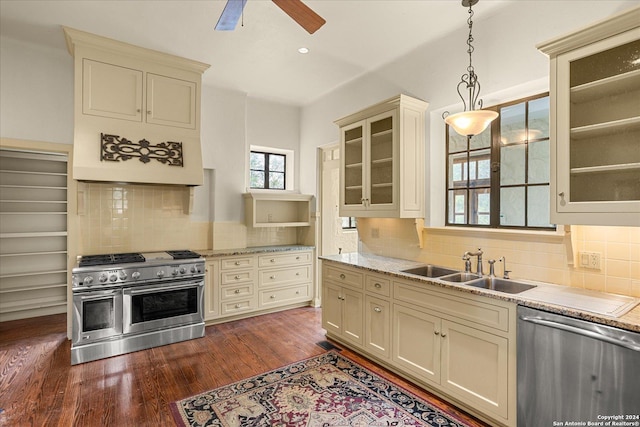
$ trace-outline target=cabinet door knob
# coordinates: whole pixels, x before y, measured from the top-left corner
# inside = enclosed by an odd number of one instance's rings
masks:
[[[446,333],[443,332],[441,335],[443,338],[446,337]]]
[[[440,334],[440,332],[436,330],[435,332],[434,330],[434,333],[436,336]]]
[[[376,283],[374,284],[375,288],[379,289],[381,288],[381,284],[380,283]]]
[[[139,113],[141,112],[141,109],[137,109],[136,112]]]
[[[147,110],[147,114],[150,115],[152,114],[151,110]]]
[[[340,274],[340,278],[344,280],[346,278],[345,274]]]
[[[558,193],[559,196],[563,198],[565,194],[564,192],[562,192]]]
[[[379,307],[374,307],[374,311],[378,313],[379,313],[383,310]]]

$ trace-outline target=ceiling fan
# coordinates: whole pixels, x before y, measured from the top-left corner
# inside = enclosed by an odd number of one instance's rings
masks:
[[[312,34],[325,24],[325,20],[307,6],[300,0],[272,0],[275,4],[307,31],[308,33]],[[227,0],[225,7],[215,27],[215,30],[228,31],[234,30],[237,23],[241,15],[247,0]]]

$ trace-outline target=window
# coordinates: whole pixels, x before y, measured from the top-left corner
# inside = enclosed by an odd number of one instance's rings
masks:
[[[266,189],[285,190],[286,186],[286,155],[274,153],[255,151],[250,151],[250,189]]]
[[[354,217],[341,217],[342,227],[342,229],[356,229],[356,218]]]
[[[549,222],[549,98],[547,93],[492,107],[501,114],[483,133],[473,137],[461,136],[451,129],[447,128],[447,225],[458,225],[501,228],[549,229],[554,227]]]

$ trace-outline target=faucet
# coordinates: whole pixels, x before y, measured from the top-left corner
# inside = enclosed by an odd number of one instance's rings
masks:
[[[506,256],[505,258],[504,256],[499,259],[500,262],[503,262],[503,278],[506,279],[510,279],[509,274],[511,271],[512,270],[507,270],[506,261]]]
[[[472,256],[476,256],[477,258],[477,274],[481,276],[483,276],[484,275],[483,270],[482,258],[483,252],[480,247],[476,252],[468,252],[470,251],[465,252],[463,256],[463,260]]]

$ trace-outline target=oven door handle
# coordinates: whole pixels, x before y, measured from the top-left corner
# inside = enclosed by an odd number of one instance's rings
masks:
[[[168,291],[183,289],[187,288],[198,287],[204,287],[204,281],[200,281],[198,282],[191,282],[186,284],[182,284],[163,287],[158,287],[156,286],[152,287],[148,287],[144,289],[128,288],[123,288],[124,293],[130,295],[142,294],[147,293],[152,293]]]
[[[106,291],[100,291],[100,293],[99,294],[93,293],[90,295],[80,295],[80,299],[83,301],[87,301],[91,300],[102,299],[105,297],[119,294],[120,293],[120,289],[116,289],[118,290]]]

